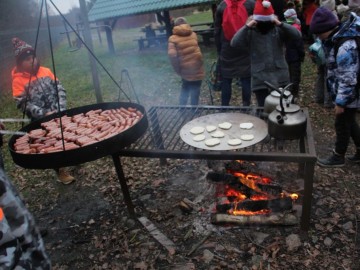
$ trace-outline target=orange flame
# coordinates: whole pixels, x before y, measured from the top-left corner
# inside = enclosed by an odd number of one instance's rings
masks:
[[[234,210],[232,209],[228,211],[229,214],[234,215],[244,215],[248,216],[257,215],[263,215],[267,214],[271,212],[269,209],[265,209],[257,211],[238,210]]]
[[[228,197],[232,197],[230,201],[225,203],[234,203],[233,209],[228,210],[228,214],[233,215],[253,216],[254,215],[263,215],[271,213],[271,209],[264,209],[257,211],[244,210],[240,209],[236,209],[236,204],[248,199],[255,201],[264,200],[268,200],[273,196],[269,194],[264,194],[264,192],[259,188],[258,184],[270,184],[273,182],[272,178],[264,176],[260,174],[254,173],[250,173],[242,171],[234,171],[230,169],[226,171],[238,178],[239,182],[255,191],[258,194],[254,194],[249,198],[241,192],[227,185],[225,186],[225,190],[223,194]],[[294,193],[290,194],[285,191],[280,194],[280,198],[284,198],[289,197],[294,201],[298,199],[299,195]],[[239,160],[235,161],[241,164],[245,163],[245,161]]]
[[[268,200],[269,198],[270,197],[265,194],[255,194],[251,196],[250,199],[255,201],[262,200]]]
[[[225,191],[225,196],[229,197],[232,196],[230,197],[235,197],[239,200],[241,200],[241,201],[246,199],[246,195],[245,195],[240,192],[233,189],[229,189]]]

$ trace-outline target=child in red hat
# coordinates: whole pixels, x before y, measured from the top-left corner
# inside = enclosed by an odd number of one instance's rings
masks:
[[[280,22],[275,14],[270,1],[266,0],[257,0],[255,6],[253,16],[250,16],[246,24],[236,33],[231,42],[231,46],[238,47],[248,47],[250,51],[251,63],[251,86],[252,90],[255,94],[257,101],[259,107],[264,107],[265,99],[269,92],[264,80],[269,82],[277,87],[285,87],[290,81],[288,67],[285,57],[284,51],[285,41],[301,37],[300,32],[290,25]]]

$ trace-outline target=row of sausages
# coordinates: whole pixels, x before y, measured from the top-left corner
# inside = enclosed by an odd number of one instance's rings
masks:
[[[136,124],[144,116],[141,112],[135,108],[130,107],[126,108],[122,108],[105,110],[99,109],[90,111],[71,116],[63,116],[60,118],[55,118],[49,121],[41,123],[41,128],[33,130],[17,139],[14,144],[14,150],[19,153],[26,154],[34,154],[49,153],[74,149],[95,143],[106,139],[116,135],[126,130]]]

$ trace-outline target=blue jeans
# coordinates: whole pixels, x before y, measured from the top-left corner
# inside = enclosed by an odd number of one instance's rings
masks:
[[[232,90],[232,78],[224,78],[222,79],[221,92],[221,105],[224,106],[229,106],[230,100],[231,100]],[[250,106],[251,100],[251,77],[247,77],[245,78],[240,78],[241,85],[242,89],[242,96],[243,106]]]
[[[198,105],[199,101],[200,91],[200,89],[202,82],[201,80],[197,81],[190,81],[182,80],[182,86],[179,99],[179,104],[182,105],[186,105],[190,95],[190,105]]]

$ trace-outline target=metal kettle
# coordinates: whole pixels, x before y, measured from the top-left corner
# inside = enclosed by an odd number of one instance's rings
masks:
[[[278,90],[280,93],[280,103],[276,106],[276,110],[271,112],[268,117],[268,131],[269,135],[277,139],[289,140],[298,139],[302,138],[306,133],[307,123],[307,119],[305,114],[300,108],[300,106],[293,104],[288,101],[288,99],[284,106],[284,96],[285,88],[283,88],[281,92],[278,88]]]
[[[276,109],[276,108],[280,103],[280,98],[281,92],[283,88],[280,88],[278,89],[273,85],[266,81],[264,83],[270,88],[273,90],[266,98],[264,104],[264,112],[267,116],[269,114]],[[284,88],[284,94],[283,96],[285,100],[285,102],[292,102],[294,97],[288,89],[293,84],[290,84],[285,87]]]

